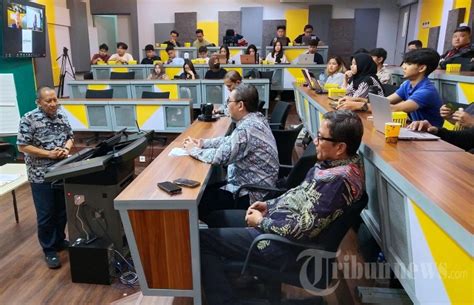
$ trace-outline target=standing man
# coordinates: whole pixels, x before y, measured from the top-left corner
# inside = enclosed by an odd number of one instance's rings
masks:
[[[62,267],[57,252],[67,248],[69,244],[65,237],[66,214],[64,194],[63,190],[53,189],[51,183],[44,181],[44,176],[48,168],[68,156],[69,152],[73,145],[73,135],[71,127],[64,113],[59,108],[58,100],[55,91],[48,87],[42,87],[37,90],[37,108],[25,114],[21,119],[17,139],[18,150],[25,154],[25,162],[27,167],[28,177],[30,183],[37,216],[37,228],[39,241],[45,255],[45,259],[48,267],[54,269]]]
[[[206,47],[210,45],[211,45],[211,43],[204,39],[203,29],[197,29],[195,33],[196,33],[196,39],[193,43],[193,47],[195,47],[198,49],[200,49],[202,47]]]

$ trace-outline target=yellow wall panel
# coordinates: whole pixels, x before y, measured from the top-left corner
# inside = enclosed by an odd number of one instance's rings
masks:
[[[469,20],[469,14],[472,3],[472,0],[454,0],[453,7],[453,9],[462,8],[466,8],[465,18],[464,19],[464,23],[466,23],[467,24]]]
[[[87,116],[87,109],[85,105],[62,105],[65,109],[87,128],[89,128],[89,124]]]
[[[413,208],[429,247],[440,276],[452,304],[474,304],[474,259],[466,252],[453,240],[425,213],[412,201]]]
[[[287,29],[286,34],[290,39],[292,41],[299,35],[302,33],[305,25],[308,24],[309,14],[308,9],[296,9],[292,10],[287,10],[285,13],[285,18],[287,22],[286,25]]]
[[[204,39],[211,43],[213,43],[216,45],[218,45],[219,38],[219,34],[218,21],[198,21],[197,24],[197,28],[202,29],[204,33]]]
[[[427,46],[428,41],[429,27],[440,26],[442,18],[443,12],[443,0],[421,0],[420,20],[418,26],[418,39],[422,41],[424,46]],[[429,26],[428,28],[423,28],[423,23],[429,21]]]
[[[137,121],[139,126],[142,127],[146,122],[161,106],[157,105],[137,105],[136,109],[136,113]]]
[[[155,84],[155,91],[158,92],[170,92],[170,94],[169,98],[172,99],[178,99],[178,85],[174,84]]]

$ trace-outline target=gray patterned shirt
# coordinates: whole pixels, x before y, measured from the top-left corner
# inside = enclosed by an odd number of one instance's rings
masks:
[[[73,134],[72,129],[63,111],[59,108],[56,116],[50,117],[38,107],[23,116],[20,121],[17,139],[17,145],[31,145],[46,150],[52,150],[57,147],[64,147],[67,141],[73,138]],[[25,154],[25,162],[27,167],[28,177],[29,181],[33,183],[43,183],[46,169],[60,160],[55,160],[47,158],[42,158],[27,154]]]
[[[266,119],[260,112],[252,112],[247,115],[238,122],[236,127],[230,136],[204,139],[202,148],[194,148],[190,151],[190,155],[197,159],[207,163],[219,165],[228,165],[227,174],[227,183],[222,189],[235,193],[239,187],[245,184],[256,184],[274,187],[278,177],[279,165],[277,146],[274,137]],[[250,202],[262,199],[265,193],[259,192],[249,192]],[[247,190],[242,190],[241,195],[247,194]]]

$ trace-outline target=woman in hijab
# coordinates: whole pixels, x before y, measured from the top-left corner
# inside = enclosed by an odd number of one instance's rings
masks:
[[[339,100],[339,105],[336,109],[341,109],[357,111],[366,111],[369,109],[368,100],[368,94],[371,93],[384,96],[384,94],[382,86],[376,75],[377,71],[376,65],[369,54],[363,53],[355,54],[352,60],[351,69],[345,72],[344,86],[346,87],[346,95]]]

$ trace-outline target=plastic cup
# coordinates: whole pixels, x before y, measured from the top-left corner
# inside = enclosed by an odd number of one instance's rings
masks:
[[[185,47],[191,47],[191,43],[190,42],[186,42],[184,43]]]
[[[385,124],[385,139],[386,143],[397,143],[398,141],[398,137],[400,133],[401,125],[400,123],[388,122],[386,123]]]

